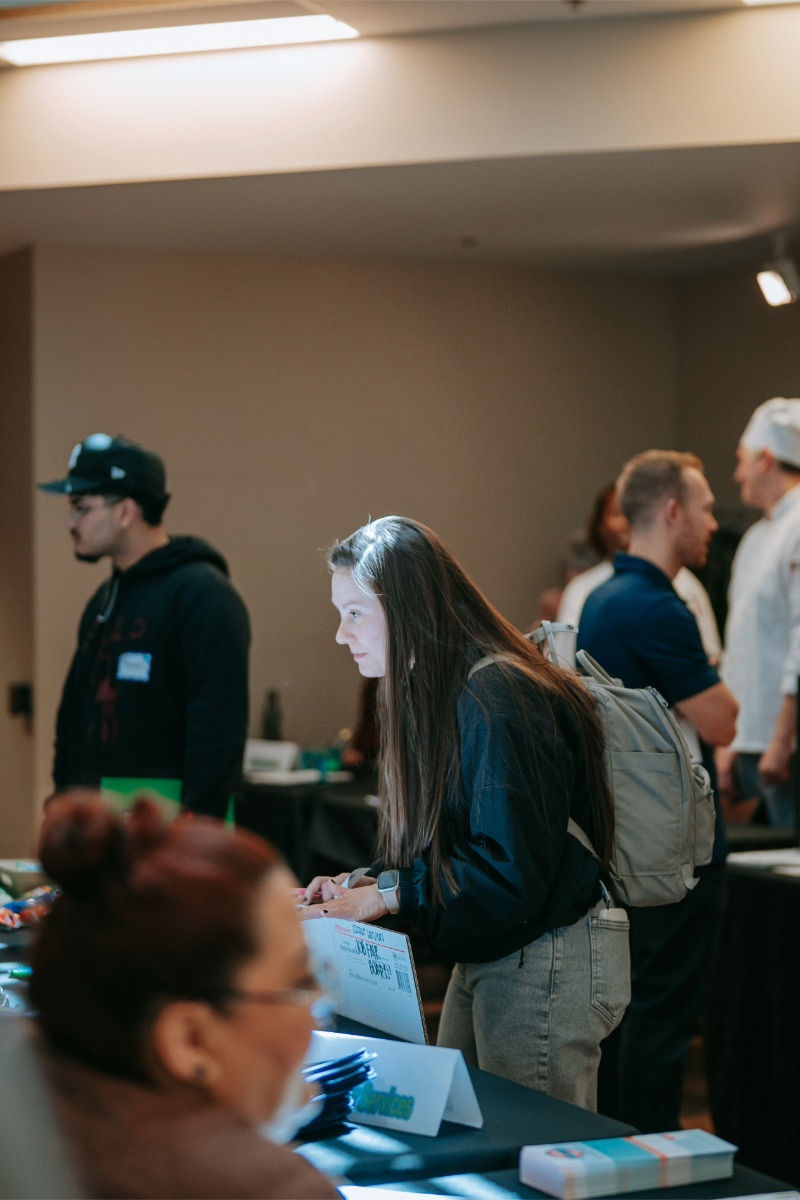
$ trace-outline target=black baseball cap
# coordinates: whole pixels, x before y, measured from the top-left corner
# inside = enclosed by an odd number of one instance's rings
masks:
[[[113,437],[97,432],[75,446],[70,457],[66,478],[38,484],[39,489],[49,493],[64,494],[94,493],[160,497],[166,496],[166,476],[164,463],[158,455],[121,436]]]

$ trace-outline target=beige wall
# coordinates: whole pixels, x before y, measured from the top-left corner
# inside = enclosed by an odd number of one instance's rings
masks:
[[[29,720],[8,712],[8,685],[33,680],[31,603],[32,595],[32,524],[30,408],[31,364],[31,289],[30,254],[22,252],[0,261],[0,446],[3,452],[0,473],[0,702],[0,858],[30,854],[33,813],[33,737]]]
[[[800,35],[800,10],[778,6],[765,9],[654,15],[638,19],[540,22],[531,25],[252,50],[106,61],[0,72],[0,189],[160,179],[247,175],[405,163],[490,160],[494,158],[663,147],[765,144],[797,140],[800,128],[796,49]]]
[[[226,256],[41,248],[36,250],[34,475],[39,480],[62,473],[72,444],[92,431],[123,432],[159,450],[167,461],[173,498],[167,528],[204,535],[224,552],[252,614],[254,631],[252,670],[253,724],[268,686],[282,688],[286,735],[307,744],[327,741],[354,718],[357,677],[345,651],[336,646],[326,573],[319,550],[372,516],[397,511],[424,520],[445,538],[490,597],[518,625],[531,621],[539,591],[554,581],[565,535],[582,522],[592,496],[630,454],[651,443],[672,444],[675,418],[672,287],[664,282],[542,275],[532,271],[463,266],[320,263]],[[63,502],[39,493],[35,508],[35,604],[38,795],[47,792],[53,715],[83,602],[107,569],[74,563],[63,526]]]
[[[775,395],[800,396],[800,305],[771,308],[764,301],[756,282],[755,271],[738,271],[698,278],[678,284],[678,444],[701,455],[720,505],[739,505],[738,490],[731,480],[738,439],[755,406]]]

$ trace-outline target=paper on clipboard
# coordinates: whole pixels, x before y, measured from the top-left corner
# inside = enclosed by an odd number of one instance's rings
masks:
[[[408,936],[377,926],[331,918],[303,921],[303,929],[312,956],[333,966],[338,987],[336,1008],[340,1015],[363,1023],[408,1042],[426,1044],[428,1040],[411,947]]]

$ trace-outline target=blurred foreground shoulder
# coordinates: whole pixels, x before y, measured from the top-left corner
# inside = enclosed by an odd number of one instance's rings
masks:
[[[247,1200],[340,1200],[340,1193],[330,1181],[290,1148],[264,1141],[249,1123],[195,1089],[180,1085],[153,1085],[109,1074],[55,1048],[43,1038],[39,1041],[40,1057],[66,1144],[91,1196],[117,1200],[135,1197],[144,1200],[209,1200],[223,1196]]]

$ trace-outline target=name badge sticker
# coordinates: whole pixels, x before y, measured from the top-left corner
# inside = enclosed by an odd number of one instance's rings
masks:
[[[116,679],[140,682],[147,682],[150,678],[152,663],[152,654],[139,652],[125,652],[119,656],[116,675]]]

